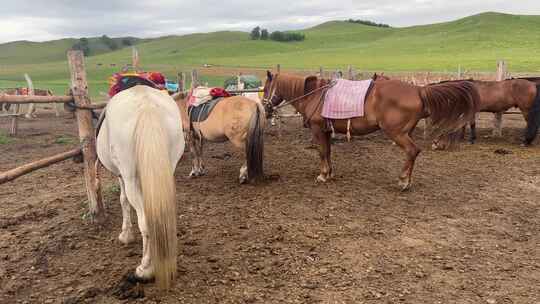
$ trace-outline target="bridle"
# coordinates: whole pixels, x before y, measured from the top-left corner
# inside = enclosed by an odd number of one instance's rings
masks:
[[[303,95],[288,101],[283,100],[280,104],[274,106],[274,100],[277,96],[276,97],[275,93],[277,89],[277,81],[276,84],[272,83],[271,90],[270,98],[267,99],[263,97],[263,103],[269,104],[272,108],[272,111],[274,111],[284,107],[288,105],[290,105],[316,93],[332,87],[337,83],[334,79],[331,82],[325,85],[315,89]],[[278,75],[276,75],[272,81],[273,82],[277,80]]]

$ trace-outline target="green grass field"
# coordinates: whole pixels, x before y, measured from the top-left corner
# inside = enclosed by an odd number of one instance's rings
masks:
[[[320,66],[330,69],[344,68],[350,64],[358,70],[381,71],[424,71],[455,72],[460,65],[466,71],[494,71],[497,60],[506,59],[511,72],[540,73],[540,16],[523,16],[492,13],[485,13],[451,22],[403,28],[380,28],[338,21],[330,22],[302,31],[307,36],[304,42],[284,43],[269,41],[251,41],[247,32],[222,32],[164,37],[143,42],[137,45],[143,69],[164,71],[171,78],[178,71],[188,71],[192,68],[208,64],[225,67],[270,68],[279,63],[285,69],[316,69]],[[59,94],[65,90],[69,77],[64,54],[73,42],[68,39],[43,43],[14,43],[0,45],[0,88],[24,83],[22,73],[29,72],[37,87],[49,87]],[[87,57],[87,69],[91,93],[94,97],[107,90],[107,77],[131,60],[131,50],[126,48],[116,51]],[[203,72],[203,80],[213,85],[221,85],[226,75],[210,76]]]

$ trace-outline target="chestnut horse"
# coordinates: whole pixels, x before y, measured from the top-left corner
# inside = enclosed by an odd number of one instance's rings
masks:
[[[202,158],[204,141],[215,142],[222,142],[229,141],[239,150],[245,149],[246,161],[240,169],[239,182],[243,184],[249,181],[257,181],[263,178],[263,155],[264,143],[265,111],[261,103],[242,96],[236,96],[225,98],[216,104],[206,120],[199,122],[190,122],[187,100],[182,94],[175,94],[172,98],[176,101],[182,117],[184,131],[189,137],[188,143],[193,157],[193,164],[190,176],[195,177],[205,175],[207,171],[204,167]]]
[[[496,113],[504,112],[513,107],[519,108],[527,124],[524,141],[524,145],[530,145],[536,137],[540,121],[540,77],[538,83],[524,79],[512,79],[501,81],[472,81],[479,94],[479,100],[478,111]],[[449,138],[444,137],[434,141],[434,148],[441,149],[445,149],[449,144]],[[471,129],[470,142],[474,143],[476,136],[475,119],[470,122]],[[464,129],[462,135],[464,138]]]
[[[365,116],[339,120],[328,120],[321,115],[324,98],[324,90],[332,84],[330,80],[320,79],[315,76],[304,77],[286,74],[273,74],[268,71],[267,78],[264,88],[264,101],[269,112],[285,105],[290,104],[303,115],[305,126],[310,128],[314,137],[320,145],[319,152],[321,161],[320,168],[320,174],[317,178],[317,182],[326,182],[332,177],[331,154],[331,129],[341,133],[350,133],[354,135],[365,135],[382,129],[387,136],[403,149],[407,156],[407,160],[399,178],[399,185],[404,192],[412,186],[412,174],[415,161],[420,151],[413,141],[410,135],[420,119],[430,117],[436,130],[441,134],[452,132],[463,126],[466,122],[470,121],[476,111],[478,95],[472,83],[466,81],[426,87],[418,87],[398,80],[376,81],[365,101]]]

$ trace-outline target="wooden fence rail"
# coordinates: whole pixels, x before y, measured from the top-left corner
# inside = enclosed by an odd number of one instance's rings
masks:
[[[0,173],[0,184],[6,183],[24,175],[42,168],[44,168],[56,163],[78,156],[82,153],[82,149],[79,147],[63,153],[53,156],[36,161],[32,162],[8,171]]]
[[[99,177],[97,173],[97,164],[96,139],[92,119],[91,110],[96,109],[103,108],[105,104],[92,105],[90,100],[88,90],[83,53],[80,51],[68,51],[68,60],[71,76],[71,88],[72,96],[38,96],[0,95],[0,102],[5,103],[21,104],[34,103],[73,103],[75,106],[80,142],[81,146],[60,154],[33,162],[5,172],[0,172],[0,184],[7,182],[34,171],[74,157],[79,157],[82,153],[83,159],[85,182],[89,205],[89,214],[92,219],[99,223],[103,222],[105,218],[105,213],[101,194]]]
[[[74,102],[74,96],[40,96],[18,95],[12,95],[0,94],[0,103],[21,104],[29,104],[34,103],[38,104],[59,103],[67,103]]]

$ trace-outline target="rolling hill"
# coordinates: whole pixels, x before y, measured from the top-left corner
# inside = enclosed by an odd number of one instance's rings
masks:
[[[401,28],[381,28],[340,21],[328,22],[302,31],[306,36],[305,41],[289,43],[269,41],[252,41],[246,32],[220,32],[164,37],[141,42],[137,45],[143,66],[148,69],[158,69],[167,73],[208,64],[227,67],[264,68],[280,63],[285,69],[315,69],[321,66],[328,68],[341,68],[352,65],[361,70],[411,71],[455,71],[460,64],[466,70],[493,71],[496,60],[506,59],[512,72],[540,72],[540,16],[513,15],[497,13],[484,13],[450,22]],[[70,39],[42,43],[19,42],[0,45],[0,87],[19,82],[24,71],[28,71],[34,79],[54,87],[64,87],[68,77],[64,52],[74,43]],[[115,51],[106,51],[87,58],[89,79],[102,90],[106,83],[106,78],[121,65],[130,62],[131,50],[127,48]],[[109,67],[112,62],[117,67]]]

